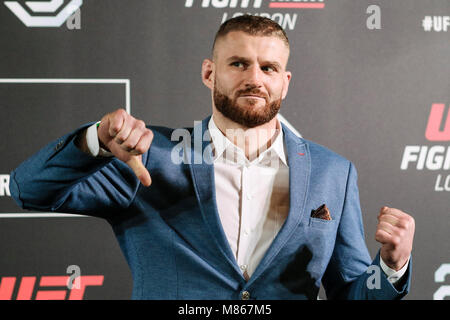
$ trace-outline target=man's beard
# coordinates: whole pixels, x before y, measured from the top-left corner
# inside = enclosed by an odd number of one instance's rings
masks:
[[[282,97],[270,103],[267,96],[263,94],[255,87],[238,91],[232,101],[227,95],[220,92],[215,85],[213,96],[216,109],[229,119],[248,128],[253,128],[266,123],[273,119],[277,114],[281,106]],[[252,108],[257,103],[252,103],[252,101],[249,97],[248,103],[250,107],[242,106],[237,103],[237,100],[240,96],[250,94],[257,95],[264,98],[266,102],[263,107]]]

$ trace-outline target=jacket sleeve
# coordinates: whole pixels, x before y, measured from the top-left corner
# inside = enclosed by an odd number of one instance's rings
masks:
[[[350,162],[343,210],[337,233],[335,247],[329,264],[323,278],[323,283],[328,299],[382,299],[386,300],[399,299],[406,295],[409,289],[410,283],[412,259],[411,258],[407,271],[399,282],[393,285],[389,282],[380,265],[380,259],[379,252],[372,262],[365,241],[357,180],[357,173],[354,165]]]
[[[31,210],[82,214],[103,217],[109,210],[127,207],[133,199],[139,185],[139,181],[125,164],[114,158],[95,158],[79,150],[75,144],[75,137],[92,124],[88,124],[49,144],[25,161],[11,173],[10,186],[11,195],[20,207]]]

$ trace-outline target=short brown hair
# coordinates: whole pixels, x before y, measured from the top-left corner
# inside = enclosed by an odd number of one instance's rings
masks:
[[[253,36],[274,36],[279,38],[285,43],[287,48],[289,48],[289,41],[285,31],[279,24],[272,20],[268,18],[259,16],[255,16],[246,14],[236,17],[230,19],[224,22],[220,27],[215,36],[213,47],[213,53],[214,51],[215,45],[218,39],[225,36],[229,33],[233,31],[241,31]]]

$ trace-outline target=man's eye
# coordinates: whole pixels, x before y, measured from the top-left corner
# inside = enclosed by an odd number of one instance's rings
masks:
[[[241,62],[234,62],[232,63],[231,64],[231,65],[239,68],[244,66],[245,65]]]
[[[264,72],[272,72],[276,71],[275,68],[274,68],[270,66],[265,66],[261,68]]]

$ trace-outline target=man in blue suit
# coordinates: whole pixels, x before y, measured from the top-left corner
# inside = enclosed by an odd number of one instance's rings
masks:
[[[100,122],[86,125],[48,145],[18,167],[11,175],[11,194],[20,206],[26,209],[87,214],[105,218],[112,226],[132,272],[134,284],[133,299],[316,299],[320,285],[324,286],[328,299],[399,299],[409,291],[411,272],[411,254],[415,223],[411,216],[397,209],[382,207],[375,237],[382,247],[372,262],[365,244],[355,167],[351,162],[324,147],[295,135],[276,116],[287,93],[291,75],[286,69],[289,55],[289,42],[283,29],[271,20],[252,16],[242,16],[227,21],[220,28],[215,39],[212,58],[203,60],[202,81],[211,90],[212,115],[192,128],[175,130],[163,127],[147,126],[121,109],[105,115]]]

